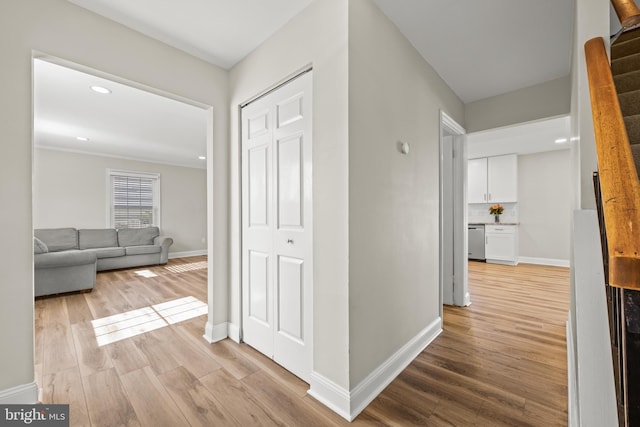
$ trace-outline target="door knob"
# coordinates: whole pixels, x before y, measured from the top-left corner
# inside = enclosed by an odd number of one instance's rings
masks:
[[[294,241],[292,239],[288,239],[287,242],[289,244],[294,244]]]

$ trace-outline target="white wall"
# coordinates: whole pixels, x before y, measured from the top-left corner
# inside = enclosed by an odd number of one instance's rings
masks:
[[[464,117],[463,104],[432,68],[371,0],[349,1],[349,289],[350,380],[352,389],[401,348],[439,317],[439,110],[443,110],[462,125]],[[398,140],[410,144],[409,155],[401,155],[398,149]]]
[[[602,37],[608,50],[609,46],[609,33],[610,9],[609,2],[605,0],[576,0],[576,20],[574,26],[574,48],[572,66],[572,96],[571,111],[572,145],[575,172],[580,178],[575,191],[576,195],[574,203],[575,208],[591,209],[595,208],[592,174],[597,168],[597,158],[595,148],[595,140],[592,115],[584,46],[585,42],[594,37]]]
[[[349,389],[348,281],[348,168],[347,15],[348,2],[341,0],[324,0],[314,2],[230,71],[231,121],[231,260],[230,323],[240,325],[240,233],[239,106],[307,65],[313,65],[313,162],[314,308],[314,335],[313,370],[343,389]]]
[[[108,225],[107,210],[107,188],[106,173],[107,169],[116,169],[160,174],[161,186],[161,234],[173,237],[174,241],[169,253],[200,251],[206,251],[206,242],[202,242],[207,232],[206,199],[206,170],[161,164],[37,148],[34,152],[34,173],[33,224],[34,228],[72,227],[79,228],[104,228]]]
[[[568,114],[570,110],[571,90],[571,80],[570,75],[526,88],[465,104],[465,122],[467,132],[473,132],[521,123]]]
[[[569,150],[559,150],[518,156],[518,201],[519,223],[519,257],[534,258],[552,260],[562,260],[568,264],[570,253],[571,201],[570,156]]]
[[[0,127],[1,152],[0,159],[0,199],[11,202],[11,212],[0,213],[0,225],[5,243],[0,249],[0,324],[12,326],[0,328],[0,391],[25,386],[32,394],[34,377],[33,348],[32,148],[32,56],[35,51],[42,52],[154,88],[214,107],[210,120],[213,124],[208,145],[208,207],[213,208],[209,230],[210,263],[215,267],[210,274],[210,286],[213,296],[210,311],[214,321],[226,321],[227,227],[228,123],[227,72],[221,69],[62,0],[5,0],[0,3],[0,46],[3,56],[0,78],[0,116],[5,118]]]
[[[584,43],[594,37],[604,37],[605,47],[609,45],[609,33],[610,11],[609,0],[577,0],[574,27],[574,37],[572,65],[571,127],[572,137],[571,150],[572,208],[580,211],[575,212],[575,218],[581,218],[592,214],[584,211],[595,207],[595,203],[592,180],[592,172],[596,169],[597,161],[584,48]],[[568,328],[570,335],[567,340],[569,358],[568,362],[569,388],[569,413],[571,426],[603,425],[599,417],[615,413],[615,401],[611,393],[602,392],[602,383],[594,387],[592,382],[588,386],[584,380],[577,380],[583,372],[581,368],[589,364],[590,354],[580,353],[580,347],[584,348],[594,345],[598,348],[608,347],[607,340],[589,330],[588,324],[583,334],[578,332],[584,319],[597,319],[599,315],[598,305],[606,304],[603,293],[592,293],[590,302],[581,297],[585,292],[579,292],[584,284],[579,281],[585,267],[575,263],[584,252],[597,248],[571,246],[571,301]],[[577,223],[573,219],[572,228],[582,234],[581,224]],[[572,241],[579,241],[581,236],[572,231]],[[603,370],[597,373],[593,373],[594,377],[604,372]],[[584,384],[585,390],[579,390]]]

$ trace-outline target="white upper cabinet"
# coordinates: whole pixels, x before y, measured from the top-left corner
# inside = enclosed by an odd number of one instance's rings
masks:
[[[488,184],[487,167],[487,158],[480,158],[476,159],[472,159],[468,160],[468,175],[467,198],[467,203],[486,203],[488,195],[487,192]]]
[[[468,162],[468,180],[467,193],[468,203],[504,203],[517,202],[517,189],[518,185],[517,174],[517,155],[512,154],[508,155],[496,156],[486,158],[470,159]]]
[[[517,154],[490,157],[488,159],[488,202],[491,203],[497,202],[498,203],[517,202],[517,189],[518,185],[517,172]]]

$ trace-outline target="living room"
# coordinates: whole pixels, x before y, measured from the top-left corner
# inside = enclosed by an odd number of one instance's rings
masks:
[[[207,221],[206,216],[206,110],[120,83],[49,62],[36,59],[34,63],[34,128],[33,229],[69,227],[80,229],[114,228],[115,215],[111,176],[120,173],[156,176],[157,186],[151,189],[153,225],[159,226],[162,234],[173,238],[170,254],[171,258],[206,254]],[[106,94],[96,93],[91,87],[108,89]],[[128,212],[134,217],[138,214],[129,206]]]

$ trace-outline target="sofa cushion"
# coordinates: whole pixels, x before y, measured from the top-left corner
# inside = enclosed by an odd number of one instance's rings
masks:
[[[125,256],[125,248],[119,247],[108,247],[106,248],[98,248],[84,249],[84,251],[91,252],[95,254],[98,259],[118,257]]]
[[[48,252],[48,248],[45,243],[41,241],[41,240],[34,236],[34,254],[39,254],[46,253]]]
[[[72,249],[78,249],[78,245],[77,230],[74,228],[58,228],[54,229],[38,229],[34,230],[35,236],[43,242],[44,242],[47,247],[49,252],[54,252]]]
[[[153,245],[155,237],[159,236],[159,231],[158,227],[145,227],[147,228],[127,229],[119,229],[117,233],[118,235],[118,245],[122,247],[148,245]]]
[[[117,237],[117,233],[115,229],[79,229],[78,232],[79,249],[105,248],[116,247],[118,246]]]
[[[144,245],[140,246],[130,246],[125,248],[126,255],[134,255],[149,254],[160,253],[162,249],[160,246],[152,245]]]
[[[96,262],[96,255],[88,251],[74,250],[66,250],[68,251],[56,252],[52,252],[40,254],[34,256],[34,263],[35,269],[65,267],[79,265],[91,264]]]

